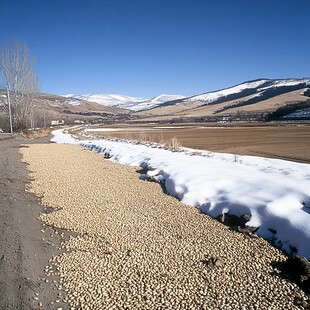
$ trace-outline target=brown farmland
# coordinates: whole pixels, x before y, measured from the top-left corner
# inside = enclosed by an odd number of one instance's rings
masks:
[[[135,140],[141,140],[158,142],[162,142],[170,140],[175,136],[182,146],[197,149],[207,150],[215,152],[230,153],[242,155],[251,155],[282,159],[310,163],[310,126],[304,125],[284,125],[254,126],[250,126],[216,127],[182,126],[184,127],[151,127],[147,126],[135,127],[131,126],[119,127],[117,131],[110,131],[90,132],[97,135]]]

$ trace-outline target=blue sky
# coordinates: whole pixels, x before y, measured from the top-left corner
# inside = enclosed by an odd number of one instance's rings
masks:
[[[0,0],[0,44],[13,39],[17,39],[27,44],[37,59],[35,70],[38,74],[41,91],[58,94],[117,93],[131,96],[152,97],[161,93],[191,95],[197,94],[234,85],[244,81],[264,77],[269,78],[310,77],[310,24],[309,20],[310,0],[143,0]]]

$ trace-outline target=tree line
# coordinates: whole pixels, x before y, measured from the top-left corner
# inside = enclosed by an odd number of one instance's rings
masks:
[[[12,133],[16,131],[24,131],[34,127],[35,104],[34,101],[39,90],[37,77],[34,71],[34,67],[35,61],[27,45],[18,41],[13,41],[5,44],[0,50],[0,78],[2,83],[1,88],[4,90],[1,92],[0,103],[0,109],[8,115],[10,132]]]

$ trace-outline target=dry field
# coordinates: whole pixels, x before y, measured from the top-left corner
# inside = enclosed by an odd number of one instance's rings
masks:
[[[310,138],[310,126],[304,125],[293,125],[247,126],[217,127],[213,125],[213,127],[185,126],[182,125],[178,127],[158,126],[146,126],[136,127],[131,126],[121,127],[119,125],[118,131],[109,131],[89,132],[94,134],[109,137],[123,138],[137,140],[147,140],[157,142],[162,142],[170,140],[175,136],[182,146],[198,149],[243,155],[252,155],[290,160],[310,163],[310,150],[309,146]]]

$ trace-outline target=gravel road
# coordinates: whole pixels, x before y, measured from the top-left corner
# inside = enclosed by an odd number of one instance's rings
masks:
[[[55,234],[61,234],[63,228],[72,232],[72,236],[62,243],[63,254],[55,256],[45,270],[47,280],[60,295],[54,305],[64,300],[74,309],[303,309],[293,304],[296,297],[306,298],[303,293],[296,285],[281,277],[275,266],[287,259],[282,253],[260,238],[249,238],[234,232],[206,215],[201,214],[196,208],[182,204],[176,199],[165,194],[159,184],[140,180],[137,167],[125,167],[106,160],[99,155],[77,146],[50,144],[46,145],[32,145],[28,148],[21,148],[23,160],[28,163],[33,180],[27,190],[41,197],[43,206],[54,208],[54,212],[41,214],[40,218],[49,226],[55,227]]]

